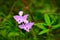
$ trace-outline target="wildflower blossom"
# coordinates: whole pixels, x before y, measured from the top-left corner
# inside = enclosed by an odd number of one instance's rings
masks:
[[[32,22],[28,22],[27,18],[28,16],[28,14],[24,15],[23,16],[23,11],[21,11],[20,10],[19,15],[16,15],[12,17],[18,22],[20,30],[21,29],[23,29],[27,31],[28,33],[29,31],[32,27],[34,23]],[[21,24],[22,22],[23,24]],[[24,22],[25,23],[23,23],[23,22]]]

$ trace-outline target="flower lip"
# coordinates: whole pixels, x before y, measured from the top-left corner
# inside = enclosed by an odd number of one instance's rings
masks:
[[[26,30],[28,33],[29,31],[32,27],[34,23],[32,22],[28,22],[30,23],[24,23],[26,24],[19,25],[19,28]]]

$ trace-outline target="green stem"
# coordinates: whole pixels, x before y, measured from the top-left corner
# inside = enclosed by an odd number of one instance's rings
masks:
[[[51,26],[48,26],[49,32],[47,34],[47,40],[50,40],[50,34]]]
[[[50,40],[50,33],[48,34],[47,32],[47,40]]]

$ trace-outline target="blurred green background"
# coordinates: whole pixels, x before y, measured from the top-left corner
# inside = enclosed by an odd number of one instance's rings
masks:
[[[53,21],[55,18],[55,24],[60,23],[60,0],[0,0],[0,40],[56,40],[60,40],[60,27],[56,29],[51,32],[53,34],[49,35],[51,36],[50,39],[46,39],[48,38],[48,35],[47,34],[39,35],[37,34],[43,29],[41,29],[34,25],[33,26],[30,31],[31,32],[27,32],[23,30],[22,31],[19,27],[18,29],[18,23],[14,20],[13,16],[16,15],[18,15],[19,10],[20,11],[24,11],[24,14],[29,14],[28,19],[30,21],[32,21],[36,23],[40,23],[44,22],[44,18],[43,15],[47,13],[47,15],[48,13]]]

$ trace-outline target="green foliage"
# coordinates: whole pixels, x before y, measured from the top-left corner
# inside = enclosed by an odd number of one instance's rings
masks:
[[[51,25],[54,24],[55,20],[51,21],[53,22],[50,21],[51,19],[48,14],[44,14],[44,17],[45,23],[35,23],[35,25],[39,28],[43,30],[40,32],[39,31],[39,35],[41,35],[47,33],[51,31],[51,29],[54,30],[52,29],[56,29],[60,27],[60,24],[55,25]],[[48,26],[49,28],[47,30],[47,28]],[[46,27],[46,26],[47,26],[47,27]]]

